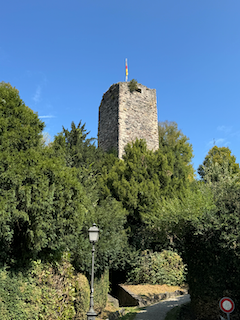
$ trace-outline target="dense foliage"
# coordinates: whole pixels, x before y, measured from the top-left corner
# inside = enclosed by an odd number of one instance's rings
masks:
[[[160,250],[165,240],[160,238],[158,230],[153,226],[148,223],[158,212],[164,199],[183,198],[190,186],[193,175],[193,170],[191,162],[192,156],[192,147],[188,142],[188,138],[179,131],[175,123],[159,124],[160,139],[159,146],[159,150],[154,152],[148,149],[145,141],[141,140],[137,140],[125,147],[125,153],[122,160],[116,159],[111,167],[103,167],[100,179],[103,187],[103,193],[113,196],[116,200],[121,202],[128,213],[127,220],[127,226],[129,234],[129,243],[137,249],[143,250],[147,249]]]
[[[40,263],[41,261],[34,261],[31,268],[23,273],[19,271],[9,271],[5,269],[1,270],[0,275],[1,282],[0,291],[0,307],[1,319],[5,320],[14,319],[18,320],[33,319],[76,319],[86,319],[79,316],[83,313],[86,313],[88,306],[88,299],[90,292],[89,285],[86,279],[83,275],[76,276],[66,254],[64,259],[59,263],[53,265]]]
[[[227,169],[229,173],[233,176],[240,173],[239,163],[236,163],[236,158],[235,156],[231,154],[231,150],[227,147],[222,147],[220,148],[216,146],[215,146],[211,149],[210,149],[203,162],[198,168],[198,172],[201,178],[204,180],[206,176],[213,181],[217,180],[217,176],[216,174],[215,176],[213,171],[213,176],[210,176],[209,174],[212,167],[213,166],[217,164],[221,167],[226,169],[226,163],[227,165]]]
[[[9,84],[2,82],[0,84],[0,126],[1,130],[0,141],[0,147],[1,153],[5,151],[12,152],[24,150],[25,151],[29,149],[38,147],[42,137],[41,134],[44,127],[44,123],[38,118],[37,114],[32,111],[29,107],[25,106],[24,102],[20,98],[18,90],[14,88]]]
[[[100,284],[97,289],[99,311],[104,307],[109,283],[108,268],[117,282],[120,270],[134,282],[180,284],[184,279],[185,266],[181,260],[182,256],[188,268],[187,278],[192,300],[191,308],[196,314],[197,319],[215,319],[218,315],[218,301],[225,294],[239,302],[238,282],[240,275],[240,195],[239,166],[229,148],[212,147],[199,169],[201,181],[196,181],[192,164],[193,150],[188,138],[178,128],[175,122],[159,123],[159,149],[155,152],[148,150],[145,140],[137,140],[126,146],[123,159],[119,159],[113,154],[108,154],[96,147],[81,121],[76,126],[73,122],[70,130],[64,128],[51,143],[45,144],[43,134],[44,124],[32,110],[25,105],[16,89],[5,83],[0,83],[0,262],[1,266],[0,307],[2,319],[26,319],[31,314],[39,318],[68,319],[78,314],[78,319],[84,319],[86,313],[79,306],[87,307],[86,298],[89,288],[82,291],[83,295],[76,298],[80,283],[75,273],[80,271],[89,277],[91,265],[91,246],[88,240],[88,230],[94,221],[100,229],[100,239],[96,246],[96,275]],[[59,264],[64,252],[69,252],[69,260],[63,269]],[[71,291],[66,283],[60,289],[55,287],[62,277],[75,289]],[[62,310],[54,307],[62,298],[61,293],[68,300]],[[8,294],[13,287],[12,299]]]
[[[160,122],[158,127],[159,131],[159,148],[163,155],[167,157],[168,162],[171,167],[171,180],[173,188],[181,192],[186,189],[190,182],[194,180],[194,170],[192,165],[193,151],[192,145],[188,142],[189,138],[183,134],[181,130],[179,130],[177,124],[174,122],[170,122],[166,121],[164,122]]]
[[[124,227],[126,220],[126,212],[121,203],[109,195],[102,198],[102,187],[97,177],[101,174],[101,168],[103,163],[109,163],[109,159],[114,156],[105,154],[92,143],[94,139],[88,138],[88,133],[85,128],[85,124],[81,125],[81,120],[77,126],[72,122],[70,131],[64,128],[62,132],[56,136],[51,148],[58,157],[63,159],[67,167],[71,168],[77,172],[77,176],[87,195],[86,210],[82,224],[82,228],[75,243],[75,246],[72,251],[72,255],[73,263],[76,269],[82,272],[89,273],[91,265],[89,262],[91,258],[89,247],[88,234],[88,229],[94,221],[98,226],[100,230],[100,238],[97,244],[96,271],[100,275],[106,268],[121,269],[125,267],[127,252],[129,251],[127,241],[127,236]]]
[[[218,180],[211,181],[213,174],[216,175],[216,165],[212,164],[209,168],[208,177],[206,174],[205,178],[214,196],[215,209],[207,212],[196,221],[190,223],[184,239],[185,243],[185,256],[188,266],[188,280],[192,302],[198,319],[216,319],[219,313],[218,306],[219,299],[225,296],[230,296],[233,300],[239,301],[240,297],[239,293],[240,263],[240,188],[237,176],[232,177],[231,173],[227,171],[228,163],[224,171],[218,171]],[[237,304],[235,313],[239,313],[239,308]]]
[[[63,128],[62,132],[56,136],[52,145],[53,148],[58,156],[64,158],[67,166],[74,167],[78,168],[83,167],[86,169],[92,168],[93,163],[96,168],[96,163],[104,156],[100,149],[96,148],[94,144],[95,138],[88,138],[89,132],[87,132],[85,128],[85,124],[82,125],[81,120],[77,126],[76,126],[74,122],[71,123],[71,130]]]
[[[67,320],[86,320],[86,313],[89,309],[89,303],[90,289],[88,279],[82,274],[76,274],[74,269],[70,263],[69,253],[65,253],[62,259],[57,263],[43,263],[39,260],[33,262],[31,268],[24,272],[16,271],[9,271],[5,268],[0,271],[0,279],[1,283],[0,290],[0,312],[2,320],[50,319]],[[107,271],[101,277],[95,281],[95,311],[102,312],[106,304],[109,282]]]
[[[156,284],[161,285],[165,284],[170,285],[182,285],[185,280],[185,266],[180,256],[176,252],[164,250],[160,253],[156,252],[150,252],[147,250],[142,252],[141,256],[139,257],[135,267],[129,272],[128,277],[128,282],[132,284],[144,284],[142,283],[151,284]]]
[[[77,178],[75,171],[66,167],[61,159],[54,156],[50,150],[43,147],[41,143],[43,124],[38,118],[20,99],[17,90],[6,84],[2,83],[0,87],[0,98],[1,126],[0,139],[1,143],[0,162],[0,229],[0,262],[10,264],[25,265],[31,258],[35,259],[39,256],[49,258],[59,254],[74,242],[74,238],[80,231],[85,213],[85,193]]]

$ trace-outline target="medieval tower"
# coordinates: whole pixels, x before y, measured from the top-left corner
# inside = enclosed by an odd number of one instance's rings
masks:
[[[112,85],[109,89],[103,96],[99,109],[98,140],[98,146],[106,151],[113,149],[117,150],[118,157],[122,158],[126,144],[137,139],[145,139],[147,144],[148,149],[157,150],[159,145],[158,134],[158,124],[156,98],[156,90],[147,88],[148,87],[133,82],[122,82]]]

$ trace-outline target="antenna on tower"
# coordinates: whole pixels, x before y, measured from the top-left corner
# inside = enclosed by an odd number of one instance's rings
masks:
[[[125,80],[127,83],[128,79],[128,68],[127,59],[126,57],[125,64]]]

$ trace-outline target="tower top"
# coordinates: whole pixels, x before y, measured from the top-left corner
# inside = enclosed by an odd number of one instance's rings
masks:
[[[119,158],[122,158],[126,144],[134,141],[137,139],[146,139],[147,147],[152,150],[157,150],[159,145],[158,136],[158,124],[156,98],[156,90],[147,88],[147,87],[132,80],[131,82],[120,82],[116,84],[113,84],[103,96],[99,109],[98,143],[98,145],[106,151],[110,151],[112,148],[116,150]]]

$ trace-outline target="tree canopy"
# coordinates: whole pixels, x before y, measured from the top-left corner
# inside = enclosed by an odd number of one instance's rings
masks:
[[[182,183],[186,183],[194,180],[194,171],[192,163],[193,155],[193,150],[192,146],[189,142],[189,138],[183,134],[181,130],[178,129],[177,123],[165,121],[166,122],[160,122],[158,127],[159,131],[159,148],[163,154],[168,157],[168,161],[172,168],[172,175],[173,183],[178,185],[182,182]]]
[[[122,160],[116,158],[111,167],[103,167],[100,178],[103,192],[107,195],[112,195],[116,200],[121,202],[128,213],[127,220],[127,227],[129,231],[129,239],[131,244],[138,249],[143,249],[150,248],[155,250],[160,249],[159,238],[159,232],[154,228],[150,227],[149,222],[159,211],[159,207],[164,199],[170,199],[176,197],[180,199],[184,196],[190,186],[193,175],[193,168],[191,163],[192,155],[192,147],[188,142],[188,138],[182,134],[175,123],[164,123],[159,125],[159,149],[155,152],[148,150],[145,140],[137,140],[126,146],[124,155]]]
[[[108,268],[115,272],[126,271],[131,266],[136,266],[136,256],[145,250],[154,261],[161,249],[170,249],[179,250],[188,266],[188,282],[193,304],[199,315],[199,319],[204,318],[206,312],[205,301],[209,301],[207,310],[213,310],[207,316],[216,318],[217,301],[222,294],[230,294],[236,301],[240,299],[237,278],[240,274],[239,262],[240,254],[240,193],[239,166],[229,148],[213,146],[198,169],[202,181],[196,181],[192,164],[193,151],[188,139],[174,122],[159,123],[159,149],[155,151],[148,150],[145,140],[137,140],[126,146],[123,159],[119,159],[113,154],[107,154],[97,148],[82,122],[77,125],[72,121],[70,130],[63,128],[62,132],[57,135],[52,143],[45,145],[43,135],[44,124],[32,110],[23,103],[17,90],[10,85],[2,82],[0,86],[0,265],[26,267],[32,259],[58,260],[66,250],[71,253],[71,261],[77,271],[89,273],[91,266],[91,252],[88,237],[88,230],[94,221],[100,229],[100,238],[97,244],[96,271],[99,276]]]
[[[24,102],[20,98],[18,90],[14,88],[9,84],[2,82],[0,84],[0,128],[1,132],[0,137],[0,145],[1,151],[8,150],[9,152],[12,150],[20,151],[39,146],[40,141],[42,137],[42,131],[44,128],[44,123],[39,119],[37,114],[32,111],[29,107],[25,106]]]
[[[82,225],[82,229],[78,236],[74,249],[72,250],[75,269],[85,272],[90,268],[89,260],[91,259],[89,247],[88,234],[89,227],[95,222],[98,226],[100,230],[100,238],[98,242],[98,252],[96,260],[96,270],[103,272],[105,268],[123,268],[125,264],[128,249],[127,236],[124,227],[126,220],[126,212],[121,203],[109,195],[102,197],[101,187],[98,178],[101,174],[101,168],[103,163],[109,163],[109,159],[114,156],[105,154],[94,145],[94,139],[88,137],[89,133],[85,130],[85,125],[80,122],[77,126],[72,121],[71,130],[63,128],[62,132],[57,135],[51,147],[55,155],[63,159],[67,167],[72,168],[77,171],[78,180],[83,187],[87,196],[86,208],[87,208]]]
[[[80,232],[84,215],[86,196],[74,170],[66,167],[61,159],[54,156],[49,148],[44,148],[42,142],[42,132],[44,124],[32,110],[28,108],[20,98],[17,90],[8,84],[0,83],[0,110],[1,116],[0,149],[0,213],[0,239],[1,263],[18,264],[26,264],[29,259],[35,258],[40,255],[45,258],[57,255],[73,243],[73,236]]]
[[[42,132],[44,125],[33,111],[28,108],[20,98],[17,90],[4,82],[0,87],[0,113],[2,111],[0,139],[1,143],[0,168],[0,263],[15,266],[25,266],[33,259],[58,259],[64,251],[69,250],[76,269],[86,273],[90,267],[91,253],[88,238],[88,229],[93,222],[97,223],[101,231],[101,235],[98,245],[98,254],[96,262],[97,270],[102,273],[106,267],[123,268],[126,258],[127,237],[124,228],[126,214],[121,203],[110,197],[100,199],[97,178],[97,167],[100,151],[91,143],[93,139],[88,139],[84,124],[76,126],[73,122],[71,131],[64,129],[49,146],[45,146],[42,139]]]
[[[83,167],[87,168],[98,160],[100,153],[101,155],[101,150],[97,149],[94,144],[95,138],[88,138],[89,132],[85,129],[85,125],[80,121],[76,127],[74,122],[71,123],[71,130],[63,128],[62,132],[56,136],[53,143],[53,147],[56,152],[58,156],[64,156],[67,166],[72,167],[77,167],[75,168]]]
[[[202,179],[205,179],[205,175],[207,174],[209,168],[217,163],[222,168],[227,165],[228,170],[231,174],[232,175],[239,174],[240,172],[239,164],[235,162],[237,161],[235,156],[231,154],[231,150],[227,147],[220,147],[214,146],[214,147],[210,149],[203,162],[204,163],[200,165],[198,169],[198,173]],[[215,176],[213,175],[212,177],[213,181],[216,177],[216,174]]]
[[[212,210],[205,210],[202,215],[188,223],[183,239],[184,243],[184,252],[185,260],[188,265],[188,275],[187,279],[189,286],[191,296],[192,304],[196,313],[200,319],[216,319],[219,313],[218,305],[220,297],[229,296],[235,301],[239,301],[240,298],[238,284],[240,273],[239,261],[240,257],[240,185],[235,174],[233,177],[228,170],[228,164],[223,163],[223,171],[218,163],[211,163],[203,179],[207,182],[203,186],[210,189],[213,195],[214,203]],[[235,313],[239,313],[239,308],[237,305]]]

